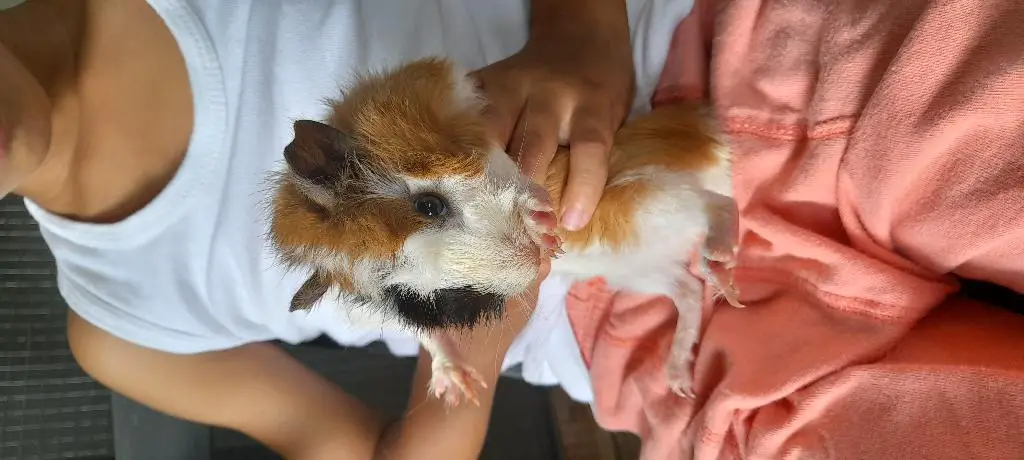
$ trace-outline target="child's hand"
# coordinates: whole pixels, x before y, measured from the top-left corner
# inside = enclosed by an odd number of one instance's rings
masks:
[[[625,5],[621,0],[559,0],[555,2],[532,1],[531,36],[523,49],[510,57],[478,70],[476,75],[491,104],[487,113],[492,133],[518,162],[525,173],[542,183],[549,164],[559,144],[568,145],[570,150],[570,172],[560,212],[560,224],[571,231],[587,224],[602,194],[607,178],[607,163],[614,133],[625,119],[633,96],[635,80]]]

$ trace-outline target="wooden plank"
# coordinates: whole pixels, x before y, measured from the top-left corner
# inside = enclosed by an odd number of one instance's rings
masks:
[[[639,438],[628,433],[614,433],[606,431],[598,426],[588,405],[575,402],[560,388],[551,390],[552,407],[558,423],[566,460],[635,460],[639,458]]]

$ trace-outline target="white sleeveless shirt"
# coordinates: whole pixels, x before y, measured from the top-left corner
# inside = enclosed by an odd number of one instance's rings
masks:
[[[287,0],[149,0],[150,4],[167,24],[185,59],[194,99],[195,117],[190,144],[181,166],[167,187],[147,206],[121,222],[101,225],[69,221],[25,200],[57,262],[59,290],[73,311],[97,327],[134,344],[172,353],[186,354],[225,349],[253,342],[277,339],[294,344],[325,334],[343,345],[360,346],[382,339],[396,356],[414,356],[419,344],[411,336],[349,327],[337,310],[323,305],[310,313],[288,313],[290,297],[304,281],[303,274],[290,272],[276,263],[264,236],[267,229],[262,206],[267,196],[267,174],[283,165],[282,152],[291,134],[291,123],[298,118],[320,118],[327,114],[323,99],[335,96],[354,71],[380,68],[427,55],[444,54],[468,68],[482,67],[518,51],[528,36],[528,0]],[[564,308],[569,283],[551,278],[544,283],[537,312],[506,355],[505,368],[522,362],[524,379],[535,384],[561,384],[576,400],[591,401],[590,383]],[[660,75],[674,29],[692,7],[692,0],[629,0],[628,5],[638,80],[634,113],[649,110],[649,100]]]

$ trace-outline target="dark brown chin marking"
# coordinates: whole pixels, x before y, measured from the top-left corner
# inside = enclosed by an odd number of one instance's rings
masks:
[[[435,290],[425,297],[402,285],[391,285],[384,289],[385,302],[393,306],[401,317],[412,326],[426,330],[465,328],[472,328],[482,323],[498,319],[502,313],[505,300],[504,296],[483,292],[472,287],[465,287]]]

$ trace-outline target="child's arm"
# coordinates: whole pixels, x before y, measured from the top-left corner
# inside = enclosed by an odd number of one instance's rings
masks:
[[[448,409],[442,401],[427,396],[427,382],[429,378],[429,356],[422,354],[414,382],[408,413],[400,422],[390,425],[375,411],[270,344],[252,344],[233,349],[192,355],[177,355],[142,347],[120,339],[94,326],[75,314],[69,311],[68,334],[71,349],[82,368],[96,380],[127,397],[167,414],[192,421],[238,430],[267,445],[288,459],[305,460],[331,459],[412,458],[476,459],[483,444],[501,362],[517,331],[524,325],[529,315],[523,305],[509,304],[506,321],[474,331],[462,339],[468,342],[461,344],[466,358],[486,380],[488,388],[478,388],[480,407],[470,404]],[[535,303],[535,290],[528,305]]]

